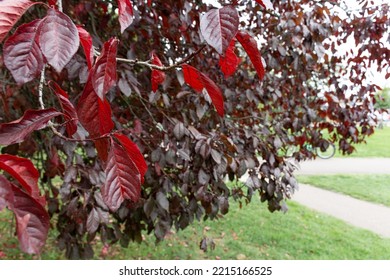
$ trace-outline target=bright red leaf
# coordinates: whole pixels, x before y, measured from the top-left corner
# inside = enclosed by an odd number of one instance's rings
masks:
[[[66,128],[68,136],[71,137],[77,130],[78,117],[74,105],[70,102],[68,94],[56,83],[53,81],[49,81],[49,85],[59,99],[62,110],[63,111],[66,122]]]
[[[0,124],[0,145],[9,145],[22,142],[28,135],[34,131],[39,130],[45,128],[47,123],[53,118],[62,114],[56,110],[51,108],[52,109],[36,110],[28,110],[24,113],[23,117],[10,123],[6,123]]]
[[[46,203],[45,198],[40,196],[39,186],[38,188],[39,173],[30,160],[11,155],[4,154],[0,156],[0,169],[6,172],[19,182],[23,188],[30,196],[38,201],[43,207]]]
[[[111,38],[109,41],[105,42],[101,55],[98,57],[96,62],[92,70],[91,75],[92,84],[95,92],[103,101],[105,95],[115,84],[117,79],[116,66],[116,60],[117,48],[119,40],[115,38]]]
[[[121,33],[123,33],[125,29],[131,25],[133,21],[134,14],[133,13],[133,8],[131,3],[130,0],[117,0],[119,12],[119,21],[121,28]]]
[[[112,114],[110,105],[106,99],[100,99],[95,92],[92,85],[91,79],[89,77],[88,81],[80,98],[76,109],[78,117],[80,122],[90,135],[90,137],[98,137],[108,133],[114,128],[114,124],[111,118]]]
[[[223,96],[221,91],[217,85],[207,76],[193,67],[186,64],[182,66],[184,77],[185,82],[190,86],[197,92],[203,92],[203,90],[206,90],[211,99],[211,100],[217,111],[222,118],[224,114],[224,105]]]
[[[105,170],[106,176],[106,180],[105,184],[102,188],[101,191],[103,199],[108,208],[113,212],[117,210],[125,199],[128,199],[135,202],[140,198],[141,188],[141,176],[137,167],[127,153],[126,149],[112,139],[111,142],[111,146]]]
[[[39,30],[39,42],[41,50],[47,61],[57,72],[61,72],[63,68],[67,65],[79,48],[80,42],[78,31],[76,26],[68,16],[61,12],[53,9],[49,9],[47,15],[43,20]]]
[[[256,0],[256,2],[260,4],[260,5],[266,9],[274,10],[272,9],[274,9],[273,6],[272,2],[269,0]]]
[[[263,79],[265,75],[265,71],[264,66],[262,60],[261,54],[258,48],[256,40],[247,33],[242,31],[239,31],[236,36],[237,39],[243,47],[250,59],[253,64],[260,79],[261,80]]]
[[[233,39],[227,50],[225,54],[225,56],[221,56],[219,62],[220,67],[226,78],[229,77],[234,74],[240,62],[240,60],[236,55],[234,51],[235,49],[235,39]]]
[[[42,20],[39,19],[20,26],[13,35],[6,40],[3,51],[4,53],[4,62],[7,68],[9,69],[15,80],[19,84],[24,84],[36,78],[40,73],[43,68],[45,61],[38,44],[37,30]]]
[[[155,93],[157,90],[159,85],[163,83],[165,80],[166,76],[164,72],[154,69],[152,69],[151,78],[152,85],[152,89]],[[153,53],[152,56],[152,61],[151,59],[152,64],[159,66],[163,66],[162,62],[160,60],[157,55]]]
[[[237,33],[238,29],[239,22],[239,18],[237,10],[232,6],[226,6],[220,9],[212,9],[207,13],[201,16],[200,23],[200,28],[201,32],[207,43],[215,49],[220,55],[224,55],[231,41]]]
[[[26,11],[28,9],[33,5],[38,3],[32,2],[28,0],[2,0],[0,3],[0,43],[2,42],[8,33],[14,25]]]
[[[137,145],[133,142],[126,136],[122,134],[118,133],[115,133],[114,136],[120,143],[125,150],[126,150],[128,155],[137,167],[140,173],[141,177],[141,183],[145,182],[144,181],[144,176],[146,173],[148,168],[144,158]]]
[[[30,254],[39,254],[46,242],[47,237],[50,224],[50,219],[48,214],[44,207],[36,200],[21,190],[16,186],[12,184],[13,194],[14,199],[12,204],[11,209],[14,212],[17,224],[17,233],[21,250]]]
[[[81,26],[77,26],[77,29],[79,34],[80,42],[83,48],[85,54],[88,67],[88,69],[91,69],[93,65],[94,61],[93,46],[92,38],[90,34],[82,27]]]
[[[48,3],[50,7],[56,8],[57,6],[57,0],[48,0]]]

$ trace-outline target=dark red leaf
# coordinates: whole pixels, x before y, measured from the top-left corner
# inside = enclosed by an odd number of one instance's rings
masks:
[[[240,60],[236,55],[234,51],[235,49],[235,39],[233,39],[227,50],[225,54],[225,56],[221,56],[219,62],[220,67],[226,78],[229,77],[234,74],[240,62]]]
[[[23,188],[31,197],[35,199],[43,206],[46,205],[45,198],[40,196],[39,186],[38,188],[39,173],[30,160],[11,155],[0,155],[0,169],[3,170],[13,177],[14,179],[18,181]]]
[[[152,85],[152,89],[155,93],[157,90],[159,85],[163,83],[165,80],[166,76],[164,72],[158,70],[152,69],[151,79]],[[152,64],[159,66],[163,66],[163,65],[157,55],[153,54],[152,55]]]
[[[116,60],[117,48],[119,40],[112,37],[109,41],[105,42],[101,55],[98,57],[96,62],[92,70],[91,75],[92,84],[95,92],[103,101],[105,95],[109,91],[111,87],[115,85],[117,79],[116,66]]]
[[[0,211],[1,211],[7,206],[11,203],[12,206],[12,204],[14,199],[13,194],[13,192],[11,184],[4,176],[0,175]]]
[[[2,42],[8,33],[20,18],[32,5],[37,4],[28,0],[2,0],[0,3],[0,43]]]
[[[78,117],[74,105],[70,102],[68,94],[56,83],[53,81],[49,81],[49,85],[52,89],[58,98],[60,102],[62,110],[64,114],[65,120],[67,121],[66,126],[67,133],[70,138],[77,130]]]
[[[23,251],[30,254],[39,254],[46,242],[47,237],[50,224],[48,214],[44,207],[33,198],[21,190],[16,185],[12,185],[14,200],[12,206],[12,210],[15,215],[17,226],[17,233],[21,249]]]
[[[117,0],[119,12],[119,21],[121,28],[121,33],[123,33],[125,29],[131,25],[133,21],[133,16],[134,16],[133,12],[133,8],[131,3],[130,0]]]
[[[95,141],[94,140],[95,147],[98,153],[99,158],[104,162],[106,162],[107,161],[110,144],[108,139],[107,138],[103,138]]]
[[[113,134],[118,141],[119,141],[122,146],[126,150],[128,155],[137,167],[141,176],[141,180],[143,184],[144,179],[144,175],[146,174],[148,168],[144,158],[137,145],[133,142],[126,136],[122,134],[118,133]]]
[[[45,128],[47,123],[54,117],[61,115],[61,113],[54,109],[50,108],[51,109],[37,110],[28,110],[24,113],[23,117],[10,123],[6,123],[0,124],[0,145],[9,145],[22,142],[29,134],[36,130],[39,130]]]
[[[96,137],[101,136],[110,132],[114,128],[114,124],[111,118],[112,114],[110,105],[106,99],[101,100],[97,95],[94,90],[92,84],[91,79],[89,78],[81,97],[80,97],[77,108],[77,115],[79,116],[79,120],[83,127],[87,130],[91,137]]]
[[[257,43],[255,39],[245,32],[241,31],[239,31],[236,36],[236,37],[248,55],[255,68],[258,75],[261,81],[264,78],[265,72],[264,66],[262,60],[261,54],[257,46]]]
[[[4,53],[4,62],[7,68],[9,69],[15,80],[19,84],[26,83],[36,78],[40,73],[43,68],[45,61],[38,44],[38,39],[37,30],[42,20],[39,19],[20,26],[13,35],[6,40],[3,51]]]
[[[39,30],[39,42],[41,50],[47,61],[57,72],[61,72],[63,68],[67,65],[79,48],[80,42],[78,31],[76,26],[68,16],[61,12],[53,9],[49,9],[47,15],[43,20]]]
[[[274,10],[272,9],[274,9],[273,6],[272,2],[269,0],[256,0],[256,2],[260,4],[260,5],[266,9]]]
[[[200,23],[200,28],[201,32],[207,43],[215,49],[220,55],[224,55],[231,41],[237,33],[239,24],[239,18],[237,10],[232,6],[226,6],[220,9],[212,9],[207,13],[201,16]]]
[[[128,199],[135,202],[140,198],[141,186],[141,176],[137,167],[130,158],[124,148],[113,140],[111,140],[111,146],[105,171],[106,175],[106,181],[101,190],[103,199],[105,203],[111,211],[116,211],[125,199]]]
[[[206,90],[212,101],[212,102],[220,116],[223,117],[224,113],[224,105],[223,96],[221,91],[217,85],[207,76],[193,67],[186,64],[185,63],[182,67],[185,81],[188,85],[192,87],[195,91],[202,92]]]
[[[81,26],[77,26],[77,29],[79,34],[80,42],[83,48],[85,54],[88,67],[88,69],[91,69],[93,65],[94,61],[93,46],[92,38],[90,34],[83,28]]]

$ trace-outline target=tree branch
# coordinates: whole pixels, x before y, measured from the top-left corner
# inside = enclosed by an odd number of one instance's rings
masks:
[[[117,61],[120,62],[128,63],[132,65],[136,65],[145,66],[151,69],[162,71],[167,71],[180,67],[192,59],[203,50],[206,46],[204,43],[200,48],[191,54],[179,61],[171,65],[165,66],[160,66],[152,64],[148,61],[143,61],[133,60],[122,58],[116,58]],[[101,54],[98,51],[94,51],[97,56]]]

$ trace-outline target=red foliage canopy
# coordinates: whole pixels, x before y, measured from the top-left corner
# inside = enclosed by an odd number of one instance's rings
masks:
[[[227,213],[231,199],[250,202],[256,191],[271,211],[286,209],[285,201],[290,198],[296,187],[293,159],[285,155],[290,145],[302,148],[292,156],[299,161],[314,157],[313,153],[301,147],[308,143],[315,147],[324,147],[328,141],[335,142],[343,153],[352,153],[355,145],[374,132],[373,102],[372,94],[379,88],[368,81],[367,69],[373,65],[390,75],[390,54],[382,39],[388,30],[388,4],[369,8],[368,1],[361,1],[362,7],[359,11],[347,10],[344,17],[335,11],[346,3],[342,1],[228,1],[220,0],[221,8],[187,0],[48,1],[49,5],[23,0],[2,0],[0,4],[0,41],[3,45],[0,60],[1,81],[0,144],[4,146],[0,158],[0,167],[8,176],[0,176],[0,210],[7,207],[14,212],[17,224],[17,234],[23,251],[39,254],[46,241],[50,218],[56,217],[60,240],[69,258],[92,258],[91,243],[98,233],[105,244],[119,241],[125,246],[131,241],[142,241],[142,231],[154,233],[157,239],[163,239],[170,228],[184,229],[196,219],[215,218]],[[346,55],[337,51],[352,35],[356,47]],[[62,180],[61,187],[50,182],[57,176]],[[245,173],[248,180],[238,183]]]

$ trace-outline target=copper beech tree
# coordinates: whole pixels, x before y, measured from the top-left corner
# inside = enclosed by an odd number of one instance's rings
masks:
[[[0,210],[7,208],[13,212],[16,220],[16,232],[22,251],[39,255],[45,244],[49,229],[56,227],[58,234],[58,243],[68,258],[91,258],[93,254],[92,243],[98,235],[103,244],[118,242],[124,246],[133,241],[142,242],[142,233],[152,233],[161,241],[171,228],[182,230],[196,220],[217,218],[228,213],[230,201],[250,202],[256,193],[271,211],[286,209],[285,200],[290,198],[297,186],[294,161],[286,156],[285,150],[292,145],[302,147],[306,143],[324,149],[330,140],[336,143],[343,153],[353,153],[354,145],[373,133],[375,124],[373,93],[379,88],[368,81],[367,70],[374,67],[390,76],[388,43],[389,4],[369,6],[371,1],[360,1],[358,8],[351,8],[342,1],[291,0],[269,1],[229,0],[216,2],[177,0],[137,0],[59,1],[35,2],[27,0],[0,0],[0,89],[1,93],[0,156]],[[303,148],[292,156],[298,162],[315,156]],[[345,52],[345,42],[353,46]],[[239,180],[245,173],[247,180]]]

